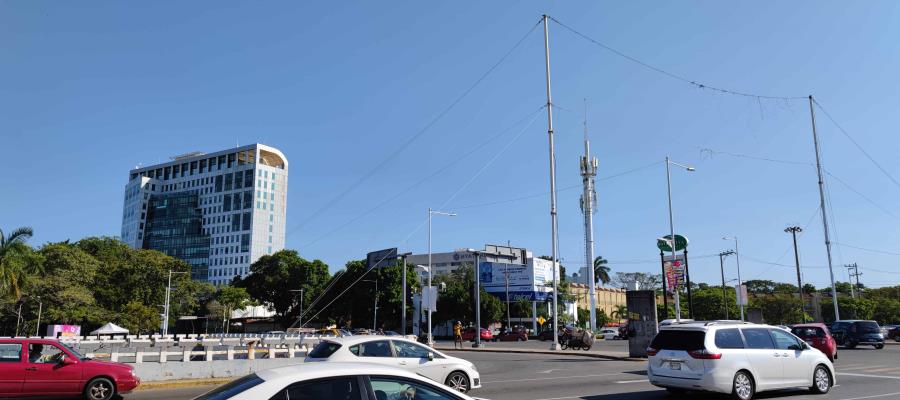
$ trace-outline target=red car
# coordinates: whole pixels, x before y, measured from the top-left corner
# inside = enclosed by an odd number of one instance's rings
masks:
[[[0,339],[0,397],[52,396],[57,397],[82,397],[87,400],[109,400],[120,394],[134,390],[140,383],[132,367],[121,363],[98,361],[87,358],[59,341],[50,339],[32,339]]]
[[[809,323],[794,325],[790,328],[792,333],[823,353],[832,361],[838,358],[837,353],[837,346],[836,342],[825,325],[821,323]]]
[[[475,341],[475,328],[471,327],[464,330],[461,335],[464,341]],[[483,328],[481,328],[480,331],[481,341],[489,341],[493,339],[493,335],[491,331]]]

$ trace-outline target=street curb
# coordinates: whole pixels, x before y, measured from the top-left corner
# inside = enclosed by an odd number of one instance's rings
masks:
[[[227,378],[192,379],[142,382],[135,390],[136,391],[167,389],[200,386],[224,384],[238,378],[239,377],[229,377]]]
[[[517,354],[539,354],[546,355],[569,356],[573,356],[593,358],[620,361],[648,361],[644,358],[639,358],[602,354],[579,352],[572,352],[572,353],[557,351],[527,350],[505,349],[494,349],[484,348],[480,349],[470,348],[457,349],[441,347],[436,349],[442,351],[485,352],[504,353]]]

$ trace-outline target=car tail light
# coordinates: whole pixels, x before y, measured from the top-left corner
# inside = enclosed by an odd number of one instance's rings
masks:
[[[651,347],[648,347],[646,350],[647,355],[650,356],[655,356],[657,353],[658,355],[659,350]]]
[[[721,353],[711,353],[704,349],[702,350],[697,350],[689,351],[688,353],[692,358],[697,359],[712,360],[721,359],[722,355]]]

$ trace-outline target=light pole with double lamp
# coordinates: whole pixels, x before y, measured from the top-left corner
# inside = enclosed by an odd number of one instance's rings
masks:
[[[668,155],[665,159],[666,166],[667,182],[668,204],[671,240],[670,244],[672,255],[672,262],[674,266],[676,258],[676,239],[674,227],[674,223],[672,202],[671,175],[669,165],[674,165],[682,168],[689,172],[694,172],[696,168],[672,161]],[[681,315],[679,292],[677,285],[677,276],[676,278],[676,284],[673,289],[675,305],[676,321],[680,321]]]
[[[433,293],[432,288],[433,269],[432,262],[432,215],[440,215],[452,217],[456,216],[456,213],[452,213],[434,210],[430,208],[428,210],[428,285],[429,297],[427,317],[428,328],[427,332],[428,338],[428,345],[433,347],[434,345],[432,331],[432,315],[433,311],[431,305],[432,302],[436,302],[436,299],[430,299]]]

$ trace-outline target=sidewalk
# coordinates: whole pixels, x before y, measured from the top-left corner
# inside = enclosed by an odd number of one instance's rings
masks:
[[[462,349],[458,348],[442,343],[436,344],[435,349],[442,351],[453,351],[499,353],[528,354],[542,354],[562,356],[573,356],[586,357],[610,360],[625,361],[646,361],[646,358],[630,358],[628,352],[593,349],[587,351],[581,350],[561,350],[555,351],[549,350],[550,343],[547,343],[546,349],[525,348],[518,343],[514,342],[505,343],[499,342],[490,342],[482,343],[483,348],[473,348],[471,342],[465,342]]]

